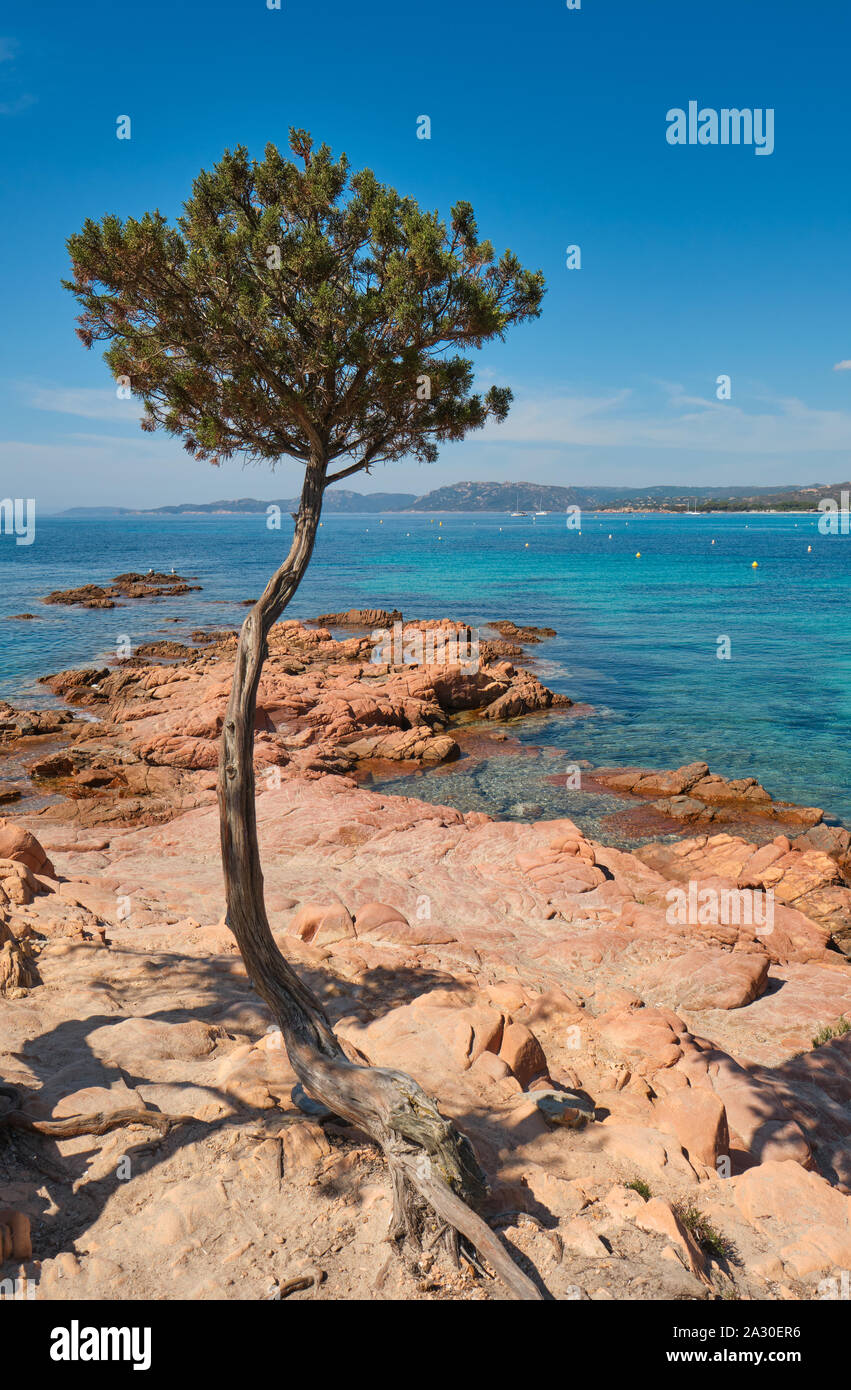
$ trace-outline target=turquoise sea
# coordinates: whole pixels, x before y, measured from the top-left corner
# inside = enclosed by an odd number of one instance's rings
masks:
[[[529,651],[544,682],[592,708],[583,717],[548,716],[527,720],[511,731],[530,750],[525,758],[491,758],[486,765],[402,779],[393,788],[511,815],[565,813],[564,797],[544,780],[573,762],[671,767],[700,758],[724,776],[756,775],[777,797],[823,806],[829,815],[851,824],[851,610],[851,537],[820,535],[813,515],[643,516],[584,514],[581,533],[567,527],[563,515],[527,518],[487,515],[326,516],[308,576],[288,613],[299,618],[351,607],[399,607],[407,619],[448,615],[482,626],[496,617],[556,628],[558,637]],[[38,675],[114,655],[119,639],[184,638],[195,628],[237,624],[245,615],[239,601],[257,596],[289,544],[290,519],[276,532],[259,516],[39,518],[34,545],[18,547],[13,536],[0,535],[0,697],[25,705],[52,702]],[[203,592],[98,611],[42,605],[39,599],[51,590],[107,580],[121,571],[153,568],[197,577]],[[730,638],[731,660],[718,660],[718,638]],[[38,615],[32,623],[6,620],[23,611]]]

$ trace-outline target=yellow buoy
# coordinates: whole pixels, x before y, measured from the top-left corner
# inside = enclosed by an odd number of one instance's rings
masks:
[[[641,558],[641,553],[639,552],[636,553],[636,558]]]
[[[442,520],[438,522],[439,526],[442,526]]]
[[[529,542],[525,543],[525,548],[529,548]]]
[[[752,568],[757,568],[758,566],[758,562],[754,561],[753,563],[752,561]]]
[[[812,545],[808,546],[808,552],[809,554],[812,550]]]
[[[711,542],[712,546],[713,545],[716,543],[714,539]]]

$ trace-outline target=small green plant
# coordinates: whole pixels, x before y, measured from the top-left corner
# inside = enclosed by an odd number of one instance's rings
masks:
[[[851,1030],[851,1023],[847,1018],[841,1017],[836,1024],[825,1025],[812,1039],[812,1046],[815,1048],[828,1042],[835,1038],[848,1034]]]
[[[648,1183],[640,1178],[635,1178],[624,1184],[625,1188],[636,1191],[646,1202],[652,1197],[652,1191]]]
[[[676,1214],[701,1248],[708,1253],[720,1259],[728,1258],[733,1252],[732,1243],[712,1226],[708,1219],[697,1207],[685,1202],[673,1204]]]

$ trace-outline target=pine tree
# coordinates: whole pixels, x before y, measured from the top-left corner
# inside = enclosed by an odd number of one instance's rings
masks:
[[[158,211],[123,221],[113,214],[85,224],[68,242],[73,278],[63,282],[83,307],[77,333],[87,347],[105,340],[108,368],[143,404],[142,428],[178,435],[192,456],[215,463],[235,457],[272,464],[284,457],[304,464],[303,486],[290,551],[243,622],[221,742],[218,785],[227,914],[250,978],[282,1031],[292,1065],[307,1092],[370,1134],[384,1148],[394,1190],[394,1235],[418,1240],[436,1212],[454,1254],[461,1236],[488,1258],[517,1297],[539,1297],[476,1212],[485,1184],[471,1147],[413,1080],[397,1072],[355,1065],[346,1058],[321,1005],[280,954],[267,921],[256,828],[253,739],[256,697],[269,633],[299,585],[310,561],[327,485],[404,457],[433,462],[441,445],[506,416],[512,397],[507,387],[476,393],[469,351],[504,336],[510,326],[539,315],[545,282],[507,251],[499,258],[479,233],[470,203],[456,203],[448,224],[380,182],[369,169],[356,172],[301,130],[290,133],[291,161],[270,144],[259,162],[240,146],[199,177],[175,227]]]

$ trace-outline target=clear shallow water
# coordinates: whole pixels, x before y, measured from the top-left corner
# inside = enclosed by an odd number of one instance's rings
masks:
[[[532,720],[511,730],[522,742],[550,749],[540,772],[558,770],[558,759],[668,767],[701,758],[725,776],[755,775],[776,795],[822,807],[851,823],[851,616],[848,603],[851,537],[820,535],[813,517],[783,515],[687,517],[585,516],[581,535],[565,526],[564,516],[513,519],[494,515],[326,517],[312,564],[288,615],[302,617],[353,607],[399,607],[407,618],[451,615],[479,625],[497,617],[556,628],[559,636],[531,650],[545,683],[595,707],[587,718]],[[239,600],[256,597],[288,546],[289,526],[270,532],[264,516],[39,520],[33,546],[17,546],[11,536],[0,536],[0,696],[12,701],[49,702],[38,675],[112,655],[124,635],[134,644],[160,636],[185,638],[193,628],[237,624],[245,616]],[[203,585],[201,594],[132,603],[107,611],[44,607],[38,600],[52,589],[108,580],[121,571],[173,568]],[[517,802],[541,803],[540,775],[520,759],[510,777],[500,758],[479,789],[493,810],[511,814]],[[716,654],[719,636],[732,639],[732,660],[719,661]],[[453,779],[437,777],[430,795],[442,800]],[[39,615],[34,622],[5,621],[23,610]],[[526,794],[518,797],[518,778],[529,780]]]

